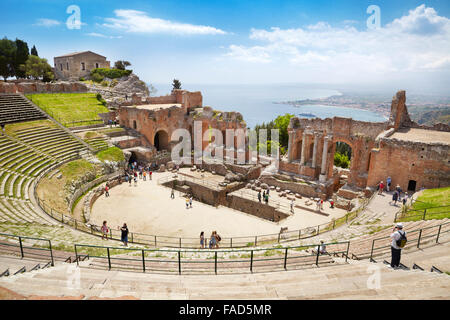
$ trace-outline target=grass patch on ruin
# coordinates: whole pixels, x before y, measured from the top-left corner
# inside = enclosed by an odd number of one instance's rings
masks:
[[[96,94],[92,93],[56,93],[54,94],[29,94],[25,96],[36,104],[43,110],[62,124],[68,126],[87,125],[88,123],[77,124],[76,121],[97,120],[101,120],[97,113],[105,113],[109,110],[96,98]]]
[[[43,126],[50,127],[55,127],[55,123],[49,120],[36,120],[34,121],[30,121],[14,123],[5,125],[5,133],[12,136],[16,136],[17,132],[17,131],[34,128]]]
[[[116,147],[110,147],[97,153],[96,157],[102,161],[113,161],[117,162],[125,160],[125,159],[124,155],[121,149]]]
[[[399,219],[401,221],[415,221],[422,220],[424,216],[424,210],[426,210],[425,220],[450,218],[450,187],[443,188],[429,189],[423,191],[422,193],[408,210],[404,216]]]

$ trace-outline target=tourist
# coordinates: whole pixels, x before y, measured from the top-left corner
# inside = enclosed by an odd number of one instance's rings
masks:
[[[104,191],[105,189],[105,197],[109,197],[109,187],[110,186],[106,185]]]
[[[383,181],[380,181],[379,186],[378,194],[380,194],[381,195],[383,191],[384,187]]]
[[[200,247],[203,249],[205,246],[204,239],[205,241],[204,237],[204,233],[203,230],[200,234]]]
[[[316,210],[320,212],[320,199],[318,199],[316,203]]]
[[[326,245],[325,245],[323,240],[320,240],[320,244],[319,251],[320,254],[327,254],[326,247]]]
[[[128,235],[129,231],[127,227],[127,225],[125,222],[121,228],[121,241],[125,244],[123,245],[127,246],[128,240]]]
[[[393,230],[393,233],[389,236],[392,238],[391,249],[391,267],[394,268],[398,268],[400,264],[401,255],[401,251],[404,247],[406,244],[406,233],[403,229],[403,224],[401,223],[397,223]]]
[[[209,248],[211,249],[216,247],[216,244],[217,240],[215,236],[215,231],[213,231],[210,238],[209,244]]]
[[[189,207],[189,197],[186,196],[186,200],[185,198],[186,202],[186,209],[190,208]]]
[[[142,179],[143,174],[142,169],[143,168],[139,168],[139,179]]]
[[[129,181],[129,177],[127,173],[125,176],[125,181],[128,182]]]
[[[266,194],[269,195],[269,193],[270,189],[268,187]]]
[[[172,187],[171,193],[171,197],[170,195],[171,199],[173,199],[175,198],[174,192],[174,190]]]
[[[105,237],[107,241],[108,238],[107,235],[108,234],[108,230],[109,228],[107,226],[107,221],[103,221],[102,228],[101,226],[102,237],[102,241]]]
[[[323,199],[321,199],[320,202],[320,209],[323,210]]]
[[[268,204],[269,198],[269,196],[266,192],[265,199],[266,204]]]
[[[134,179],[134,185],[136,188],[137,184],[137,176],[135,176]]]
[[[152,171],[149,171],[149,180],[152,180]]]
[[[142,173],[143,177],[143,181],[146,181],[146,172],[144,169]]]
[[[294,212],[294,201],[292,198],[290,205],[290,210],[293,214]]]
[[[193,198],[194,197],[190,196],[189,201],[190,208],[192,208],[192,204]]]
[[[133,179],[133,178],[131,175],[128,177],[129,185],[131,188],[131,184]]]
[[[266,195],[265,191],[264,190],[262,196],[264,201],[265,201]]]
[[[216,248],[219,248],[219,244],[221,240],[221,238],[219,234],[215,231],[214,232],[214,233],[216,241]]]
[[[261,193],[259,190],[257,195],[259,202],[261,202]]]
[[[332,200],[330,200],[330,208],[334,208],[334,201]]]
[[[394,206],[396,206],[396,203],[398,200],[399,195],[397,191],[394,191],[392,198],[393,203],[394,201]]]
[[[402,208],[402,212],[406,212],[407,208],[406,204],[407,202],[407,194],[403,197],[402,202],[402,206],[403,204]]]
[[[387,184],[386,189],[388,193],[390,190],[391,182],[391,178],[389,175],[386,182]]]

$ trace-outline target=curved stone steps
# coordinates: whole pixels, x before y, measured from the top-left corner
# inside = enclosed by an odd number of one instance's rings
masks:
[[[46,139],[40,138],[38,143],[32,143],[26,142],[29,144],[34,147],[34,148],[39,149],[45,152],[44,150],[56,145],[61,145],[66,144],[70,142],[79,142],[66,136],[62,136],[57,139],[49,139],[51,138]]]
[[[28,149],[24,149],[18,152],[10,153],[12,154],[5,157],[4,157],[0,163],[0,167],[9,168],[11,165],[17,163],[15,162],[19,162],[24,158],[25,158],[30,154],[30,150]]]

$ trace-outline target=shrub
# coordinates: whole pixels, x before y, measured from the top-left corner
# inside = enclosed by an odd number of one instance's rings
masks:
[[[79,80],[80,81],[85,81],[85,78],[84,77],[80,77]]]
[[[105,87],[109,86],[109,82],[105,80],[104,79],[101,83],[102,86]]]
[[[92,70],[91,69],[91,74],[92,78],[96,73],[104,78],[106,78],[104,77],[111,79],[121,78],[121,77],[130,75],[132,72],[132,70],[109,69],[106,68],[96,68]]]
[[[101,83],[99,82],[103,81],[104,78],[105,77],[98,73],[91,73],[91,77],[94,82],[96,82]]]

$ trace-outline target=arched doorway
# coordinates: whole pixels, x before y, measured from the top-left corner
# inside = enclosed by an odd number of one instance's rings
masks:
[[[163,130],[159,130],[155,135],[154,140],[154,144],[155,148],[159,151],[166,150],[168,150],[168,136],[167,132]]]

